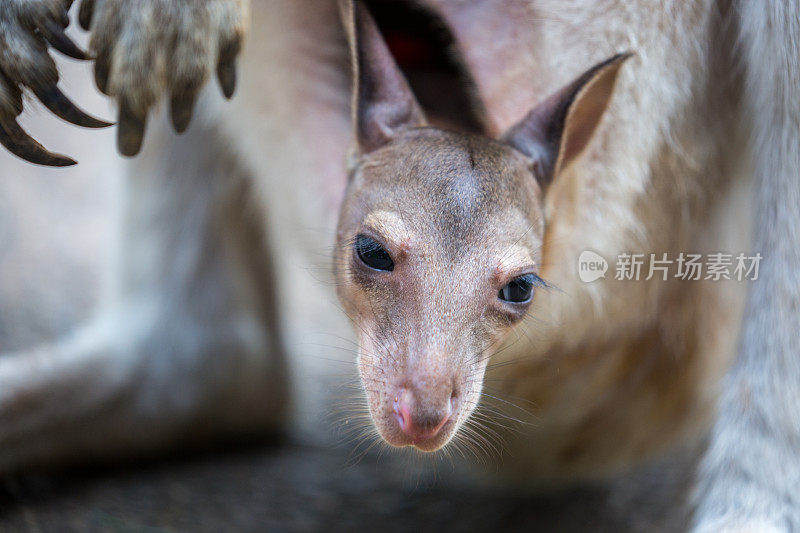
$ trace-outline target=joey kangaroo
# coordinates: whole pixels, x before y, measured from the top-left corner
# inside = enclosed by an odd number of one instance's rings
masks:
[[[359,346],[358,363],[373,419],[383,439],[396,446],[411,445],[428,452],[445,446],[479,403],[483,377],[492,350],[527,313],[535,289],[547,287],[541,278],[544,229],[543,195],[553,180],[583,152],[608,105],[619,69],[630,54],[620,54],[598,64],[543,102],[504,135],[503,142],[431,128],[368,13],[357,3],[354,9],[354,119],[358,156],[353,166],[337,229],[337,286],[342,303],[358,326]]]
[[[215,91],[202,95],[193,124],[182,137],[171,136],[165,120],[156,120],[143,138],[148,108],[162,95],[170,99],[172,129],[185,127],[196,91],[216,68],[225,94],[232,90],[232,62],[249,18],[245,1],[83,0],[80,19],[91,28],[99,87],[121,101],[119,143],[123,153],[142,153],[128,168],[114,292],[103,320],[57,344],[2,356],[0,367],[0,470],[88,456],[131,454],[307,420],[305,392],[321,389],[302,366],[303,338],[322,324],[337,333],[344,320],[309,273],[318,251],[332,245],[341,200],[336,266],[342,303],[363,329],[359,361],[375,425],[388,442],[430,450],[472,435],[483,371],[503,397],[523,398],[537,419],[503,438],[503,475],[524,482],[608,474],[703,434],[714,419],[711,442],[698,477],[696,528],[701,531],[799,528],[796,402],[795,246],[797,179],[798,3],[672,2],[658,9],[644,3],[528,0],[418,1],[453,34],[457,54],[485,111],[485,129],[501,141],[431,129],[364,12],[349,35],[358,37],[357,147],[348,176],[343,164],[350,134],[347,42],[333,0],[274,0],[252,3],[253,29],[243,50],[239,96],[223,108]],[[61,36],[63,1],[12,0],[0,12],[0,133],[5,147],[37,163],[66,164],[72,162],[42,150],[16,126],[21,86],[77,123],[92,123],[56,95],[46,46],[77,54]],[[718,394],[718,385],[736,351],[744,286],[720,282],[618,282],[611,278],[583,285],[574,273],[579,252],[590,248],[609,259],[623,251],[668,252],[748,249],[749,210],[738,201],[752,166],[757,177],[754,250],[763,251],[762,276],[751,288],[739,353]],[[289,380],[299,400],[288,414],[285,402]],[[6,45],[15,38],[30,43],[31,56]],[[189,48],[176,55],[168,53],[176,37]],[[637,56],[597,63],[624,49]],[[51,22],[29,18],[43,5]],[[298,227],[329,228],[313,238]]]

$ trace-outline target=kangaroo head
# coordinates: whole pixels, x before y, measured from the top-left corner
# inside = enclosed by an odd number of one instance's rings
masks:
[[[543,195],[551,181],[585,149],[608,104],[619,69],[627,55],[617,55],[597,65],[536,107],[500,140],[428,127],[421,109],[365,7],[356,4],[347,11],[355,76],[353,110],[357,149],[339,219],[335,262],[339,296],[359,335],[358,367],[374,424],[387,443],[433,451],[445,445],[474,410],[480,398],[484,372],[492,350],[525,315],[537,288],[545,284],[538,276],[544,232]]]

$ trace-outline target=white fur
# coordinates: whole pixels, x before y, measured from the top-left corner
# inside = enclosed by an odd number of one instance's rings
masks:
[[[700,471],[695,497],[699,507],[694,527],[697,532],[760,531],[800,531],[800,336],[800,312],[800,285],[797,274],[800,256],[797,245],[800,238],[800,130],[800,4],[796,2],[778,2],[766,4],[739,1],[736,5],[747,86],[746,99],[755,171],[755,213],[754,248],[764,255],[758,280],[752,284],[744,319],[739,356],[726,379],[710,444]]]

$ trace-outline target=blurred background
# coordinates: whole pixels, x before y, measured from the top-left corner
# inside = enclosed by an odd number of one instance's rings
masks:
[[[75,127],[55,117],[35,99],[29,98],[20,121],[21,126],[52,151],[69,154],[79,161],[79,165],[56,169],[36,166],[17,158],[4,149],[0,153],[0,353],[6,353],[51,340],[75,327],[86,318],[97,302],[103,283],[101,277],[111,256],[110,250],[115,196],[112,192],[124,163],[116,154],[114,129],[89,130]],[[54,54],[62,75],[61,88],[80,107],[111,120],[115,115],[112,103],[94,88],[91,63],[80,62]],[[85,36],[72,32],[80,43],[85,45]]]

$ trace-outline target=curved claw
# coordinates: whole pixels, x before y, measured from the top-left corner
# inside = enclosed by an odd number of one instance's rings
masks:
[[[56,85],[48,87],[42,87],[32,90],[38,99],[53,113],[66,121],[76,125],[88,128],[101,128],[111,126],[111,123],[98,119],[87,114],[81,110],[76,106],[60,91]]]
[[[147,115],[142,116],[133,112],[129,106],[123,101],[120,105],[117,134],[117,138],[118,150],[122,155],[130,157],[135,156],[140,151],[146,126],[147,119]]]
[[[110,62],[107,54],[101,52],[95,60],[94,71],[95,82],[98,89],[105,95],[110,96],[108,88],[108,81],[110,70]]]
[[[92,59],[90,55],[81,49],[65,34],[63,29],[54,22],[50,20],[46,20],[40,28],[44,37],[50,44],[54,48],[63,54],[70,57],[81,60],[85,60]]]
[[[8,149],[13,154],[31,163],[48,166],[61,167],[75,165],[76,161],[64,155],[53,153],[48,151],[40,144],[28,135],[18,124],[15,120],[0,121],[0,143]]]
[[[171,100],[171,118],[174,128],[177,133],[183,133],[187,128],[191,120],[196,99],[196,92],[190,90],[177,96],[173,96]]]
[[[239,38],[235,38],[224,44],[220,50],[217,66],[217,76],[224,95],[228,100],[232,97],[235,91],[237,78],[236,67],[236,58],[240,50],[241,44]]]
[[[217,76],[224,95],[227,99],[232,98],[236,87],[236,69],[235,64],[232,60],[231,62],[220,62],[217,68]]]
[[[82,0],[79,11],[78,19],[80,25],[84,30],[88,31],[90,30],[94,7],[94,0]]]

